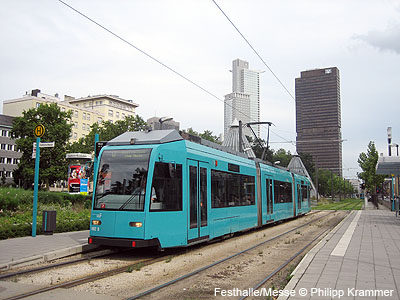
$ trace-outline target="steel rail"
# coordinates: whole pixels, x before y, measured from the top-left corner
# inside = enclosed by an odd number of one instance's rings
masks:
[[[308,225],[319,220],[324,217],[325,217],[337,211],[333,211],[329,213],[294,228],[271,238],[257,244],[253,246],[222,259],[215,262],[206,266],[200,268],[194,271],[162,284],[140,293],[134,296],[123,299],[126,300],[134,300],[153,293],[159,290],[171,285],[188,278],[200,273],[215,266],[238,256],[254,249],[260,246],[272,241],[280,238],[284,236]]]
[[[132,264],[110,270],[99,273],[94,274],[73,280],[72,280],[51,286],[46,287],[22,294],[14,296],[4,299],[5,300],[13,300],[22,299],[31,296],[39,294],[60,288],[69,288],[83,284],[89,282],[95,281],[103,278],[108,277],[125,272],[130,272],[130,269],[135,267],[139,265],[146,266],[155,263],[164,259],[166,255],[162,255],[155,258],[140,260]]]
[[[81,262],[90,260],[92,259],[114,254],[121,253],[121,251],[111,251],[108,253],[93,254],[87,253],[88,255],[85,257],[78,258],[73,260],[56,263],[44,266],[37,267],[25,270],[15,271],[15,272],[0,274],[0,280],[1,280],[13,277],[42,271],[62,266],[70,265]],[[105,250],[100,250],[96,252],[100,252]],[[46,261],[49,262],[51,261]]]

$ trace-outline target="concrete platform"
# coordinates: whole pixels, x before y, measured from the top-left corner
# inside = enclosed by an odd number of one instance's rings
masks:
[[[294,275],[285,288],[286,291],[294,291],[292,296],[280,296],[278,300],[339,299],[386,299],[400,299],[400,246],[400,218],[396,218],[395,213],[388,210],[381,206],[378,211],[371,206],[367,206],[367,210],[354,211],[345,219],[305,256],[292,275]]]
[[[17,267],[33,264],[71,255],[94,249],[96,246],[86,244],[89,234],[89,230],[85,231],[70,232],[64,233],[59,233],[51,235],[39,235],[35,237],[24,237],[4,240],[0,240],[0,271],[11,269]]]

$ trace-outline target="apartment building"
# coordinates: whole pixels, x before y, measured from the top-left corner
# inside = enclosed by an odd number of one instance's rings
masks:
[[[11,133],[13,117],[5,115],[0,115],[0,182],[5,177],[5,183],[9,183],[13,182],[13,173],[17,166],[22,155],[18,150],[17,152],[15,141],[11,137]]]
[[[77,98],[65,95],[63,101],[59,98],[58,94],[54,95],[48,95],[37,89],[26,93],[23,97],[15,99],[7,100],[3,101],[3,113],[10,116],[22,116],[23,111],[26,111],[44,104],[56,103],[60,107],[61,111],[72,111],[72,117],[71,121],[73,125],[70,142],[74,142],[87,135],[90,131],[91,125],[96,122],[108,121],[113,122],[124,119],[127,116],[135,115],[135,110],[139,105],[130,100],[126,100],[114,95],[100,95]]]

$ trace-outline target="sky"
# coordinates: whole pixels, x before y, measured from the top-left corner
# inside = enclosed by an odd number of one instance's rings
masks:
[[[129,45],[83,17],[57,0],[0,0],[0,102],[20,97],[32,89],[38,89],[47,94],[71,95],[77,98],[91,95],[108,94],[131,100],[140,105],[135,112],[143,118],[170,116],[181,124],[181,129],[192,128],[199,132],[210,129],[216,136],[223,132],[223,97],[232,91],[232,61],[238,58],[249,62],[250,69],[263,71],[260,82],[261,120],[272,122],[270,141],[273,149],[283,148],[294,153],[296,136],[295,119],[295,101],[287,92],[227,20],[212,0],[116,0],[112,1],[92,0],[64,0],[70,5],[130,43]],[[357,161],[359,154],[366,151],[369,142],[374,141],[379,153],[387,154],[387,127],[392,126],[393,143],[400,143],[399,91],[400,87],[400,1],[378,0],[299,0],[295,1],[245,0],[215,0],[294,97],[295,81],[302,71],[319,68],[336,67],[340,70],[340,84],[343,149],[343,173],[346,178],[355,178],[360,170]],[[191,83],[147,56],[144,52],[196,84]],[[266,139],[265,128],[261,137]]]

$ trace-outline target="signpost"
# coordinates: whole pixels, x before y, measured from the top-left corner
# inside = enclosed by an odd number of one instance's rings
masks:
[[[34,133],[36,137],[36,143],[33,144],[33,149],[32,158],[35,158],[35,162],[34,185],[34,194],[33,205],[32,228],[32,237],[36,237],[37,217],[38,195],[39,170],[40,160],[40,148],[54,147],[55,142],[40,142],[40,138],[44,135],[45,131],[45,127],[40,124],[35,127]],[[36,146],[39,145],[39,147]]]
[[[34,184],[34,193],[33,206],[32,227],[32,237],[36,237],[37,216],[38,194],[39,169],[40,159],[40,147],[36,147],[35,155],[35,163]],[[40,138],[44,135],[45,129],[43,125],[37,125],[35,128],[34,133],[36,137],[36,145],[40,145]]]
[[[39,145],[40,148],[50,148],[55,146],[55,142],[40,142]]]
[[[36,137],[39,138],[43,137],[43,136],[45,132],[45,128],[44,126],[40,124],[39,126],[38,124],[35,128],[34,132]]]

